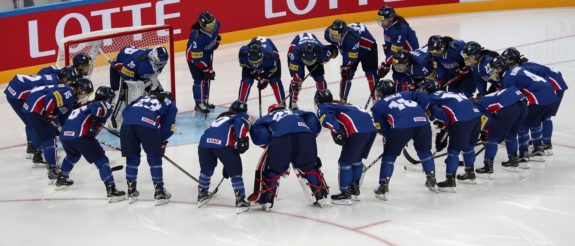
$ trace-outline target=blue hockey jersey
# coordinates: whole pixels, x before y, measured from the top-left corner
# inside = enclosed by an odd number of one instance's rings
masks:
[[[428,52],[426,47],[409,52],[411,59],[412,65],[409,67],[407,72],[405,73],[394,72],[392,76],[393,80],[397,83],[401,83],[405,82],[410,83],[416,83],[426,78],[435,78],[435,74],[433,64],[433,60],[431,54]]]
[[[207,33],[200,29],[192,29],[186,45],[186,55],[188,62],[195,64],[198,68],[203,69],[212,66],[212,59],[214,50],[217,48],[218,36],[220,27],[220,23],[216,20],[214,29],[211,34]]]
[[[263,145],[268,144],[272,137],[280,137],[287,134],[303,132],[315,133],[310,126],[306,123],[305,119],[301,116],[302,112],[296,113],[286,109],[279,109],[281,110],[276,110],[267,115],[260,118],[256,121],[250,131],[253,143],[257,145]]]
[[[71,89],[68,85],[62,84],[50,85],[35,87],[27,97],[23,106],[22,112],[31,112],[40,115],[45,115],[58,116],[61,121],[65,120],[75,105],[76,101]]]
[[[292,41],[288,50],[288,61],[289,71],[291,76],[300,80],[304,78],[305,66],[302,56],[302,50],[305,45],[310,44],[316,46],[318,51],[316,64],[312,65],[312,66],[325,63],[330,60],[332,55],[330,47],[331,45],[323,45],[315,35],[310,33],[305,32],[297,35]]]
[[[489,64],[493,59],[494,57],[490,55],[486,54],[485,53],[475,65],[471,67],[471,72],[474,79],[476,81],[477,89],[480,95],[486,95],[487,93],[487,82],[490,82],[489,65]]]
[[[356,133],[375,132],[376,130],[370,115],[363,109],[357,106],[332,103],[322,103],[318,109],[317,114],[323,127],[329,128],[333,134],[344,129],[348,137],[349,137]]]
[[[63,125],[60,137],[61,141],[67,141],[86,136],[91,126],[95,122],[100,129],[112,114],[113,110],[111,105],[107,102],[102,100],[103,101],[95,101],[76,109],[72,111]]]
[[[166,140],[172,135],[176,128],[175,123],[176,115],[178,110],[174,102],[168,99],[160,103],[156,96],[149,95],[140,97],[128,105],[123,112],[123,125],[137,125],[150,128],[156,128],[161,130],[162,141]]]
[[[138,81],[149,81],[156,77],[161,72],[163,68],[158,68],[157,72],[151,61],[149,60],[148,55],[151,49],[140,49],[133,46],[126,46],[121,49],[116,58],[112,63],[113,67],[118,71],[123,80]]]
[[[241,47],[239,53],[239,62],[241,67],[249,69],[251,73],[265,78],[269,78],[273,75],[279,70],[281,65],[278,51],[276,47],[273,43],[270,38],[264,37],[256,37],[251,41],[257,40],[261,41],[262,45],[263,54],[263,58],[262,62],[259,66],[255,67],[250,63],[248,59],[248,55],[249,47],[246,45]]]
[[[413,96],[421,93],[404,91],[395,94],[389,95],[378,101],[376,103],[371,109],[373,117],[379,132],[385,135],[386,131],[392,128],[402,129],[406,128],[410,128],[428,125],[429,123],[424,111],[423,107],[416,102],[412,100]]]
[[[12,80],[8,84],[4,92],[8,99],[26,100],[31,91],[34,87],[50,85],[55,85],[59,84],[59,78],[55,75],[39,75],[35,76],[25,75],[19,75],[14,76]]]
[[[501,79],[501,83],[504,88],[516,87],[524,94],[528,101],[528,105],[547,105],[555,103],[558,99],[553,88],[547,79],[537,75],[518,66],[513,68],[510,68],[504,72]]]
[[[431,121],[435,119],[445,123],[445,127],[449,127],[457,122],[462,122],[474,119],[480,116],[480,112],[470,100],[463,94],[459,93],[459,94],[441,91],[437,91],[428,95],[419,93],[411,98],[424,106],[429,113]]]
[[[348,30],[340,43],[338,43],[335,41],[331,40],[329,33],[329,28],[326,29],[324,33],[324,38],[330,43],[337,46],[342,57],[342,65],[349,66],[358,63],[359,59],[367,54],[371,51],[373,44],[377,44],[375,40],[367,28],[361,23],[352,23],[348,25]]]
[[[408,24],[401,22],[394,21],[391,25],[384,29],[383,33],[384,37],[384,44],[383,49],[385,56],[385,63],[391,66],[393,56],[398,50],[412,51],[420,48],[416,34],[416,33]]]
[[[206,129],[201,137],[199,145],[200,148],[221,148],[229,146],[234,147],[236,142],[241,138],[246,137],[249,131],[251,124],[249,117],[246,113],[239,113],[234,115],[225,115],[219,117],[211,123],[210,127]]]
[[[537,63],[529,62],[523,62],[519,65],[523,68],[535,74],[547,79],[547,80],[551,85],[555,91],[562,91],[568,89],[568,87],[562,76],[561,72],[555,70],[551,68]]]
[[[519,101],[525,100],[525,96],[515,87],[508,87],[510,88],[503,89],[496,92],[491,93],[484,96],[476,103],[476,105],[480,111],[490,113],[497,113],[501,108],[507,107],[516,103]]]
[[[446,82],[448,81],[456,75],[457,71],[465,66],[464,60],[461,53],[465,45],[464,41],[456,39],[452,39],[447,46],[447,49],[443,55],[439,57],[433,56],[435,72],[437,73],[437,79]]]

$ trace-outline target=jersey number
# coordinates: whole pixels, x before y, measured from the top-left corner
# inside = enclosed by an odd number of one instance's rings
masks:
[[[417,107],[418,104],[415,102],[410,100],[406,100],[402,98],[400,98],[398,99],[393,101],[389,104],[389,108],[393,109],[396,108],[401,111],[407,107]]]
[[[153,98],[154,99],[147,97],[141,99],[132,106],[135,107],[142,107],[155,112],[155,111],[159,111],[161,109],[161,105],[159,101],[157,99]]]
[[[86,110],[87,108],[87,106],[83,106],[81,107],[76,109],[71,112],[68,118],[69,119],[75,119],[81,112]]]

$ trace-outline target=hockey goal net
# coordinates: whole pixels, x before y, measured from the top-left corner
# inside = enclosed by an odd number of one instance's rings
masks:
[[[61,67],[70,65],[74,56],[80,53],[86,54],[92,57],[93,63],[93,70],[89,77],[93,83],[95,89],[99,86],[110,86],[109,82],[110,62],[114,60],[119,52],[123,47],[131,45],[140,48],[152,48],[156,46],[164,46],[170,54],[168,63],[164,68],[158,78],[162,85],[164,90],[171,91],[175,100],[176,90],[175,83],[173,33],[172,27],[168,25],[149,25],[144,26],[120,28],[116,28],[80,34],[66,37],[59,42],[58,56],[56,66]]]

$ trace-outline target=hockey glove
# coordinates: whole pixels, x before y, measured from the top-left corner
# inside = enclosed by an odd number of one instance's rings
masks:
[[[446,131],[445,130],[441,130],[436,136],[435,143],[436,147],[436,151],[439,152],[446,148],[447,147],[448,139],[448,135]]]
[[[167,147],[168,141],[163,141],[161,145],[161,155],[164,156],[165,154],[166,149]]]
[[[481,143],[486,143],[488,141],[489,127],[481,131],[480,138]]]
[[[347,139],[347,137],[344,131],[340,130],[332,134],[333,139],[335,143],[341,146],[343,146],[345,143]]]
[[[316,159],[316,166],[317,168],[321,168],[322,166],[322,162],[319,156],[317,156]]]
[[[327,49],[326,56],[330,58],[331,59],[335,59],[338,55],[338,50],[336,46],[334,45],[330,45],[326,46]],[[327,60],[326,61],[327,63]]]
[[[295,92],[299,92],[301,89],[301,83],[303,82],[298,79],[293,79],[290,84],[291,88],[291,90]]]
[[[214,48],[215,49],[213,50],[218,49],[219,46],[221,41],[221,37],[218,33],[217,37],[216,44]]]
[[[390,65],[389,65],[384,62],[382,62],[379,67],[378,70],[378,74],[379,78],[383,78],[389,73],[390,69]]]
[[[267,79],[262,79],[258,80],[257,88],[260,90],[261,90],[265,89],[268,85],[269,84],[269,80]]]
[[[203,70],[203,72],[208,80],[214,80],[215,78],[215,71],[212,70],[214,69],[210,66]]]
[[[95,121],[97,120],[93,120],[90,125],[90,128],[89,128],[87,133],[86,134],[87,137],[96,137],[101,129],[101,125],[100,125]]]
[[[246,136],[246,137],[241,138],[236,142],[234,147],[238,152],[238,153],[242,154],[246,152],[249,148],[249,137]]]
[[[351,67],[350,66],[342,65],[340,68],[341,77],[342,81],[345,81],[349,80],[350,76],[350,71]]]

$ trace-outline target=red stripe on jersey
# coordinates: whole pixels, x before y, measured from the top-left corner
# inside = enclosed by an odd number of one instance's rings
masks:
[[[409,51],[408,52],[413,50],[412,46],[409,44],[410,43],[406,41],[403,46],[403,48],[405,51]]]
[[[230,125],[228,131],[227,137],[226,146],[234,146],[235,141],[234,140],[234,132],[232,126],[233,125]]]
[[[442,106],[442,108],[443,112],[447,115],[451,123],[449,124],[453,124],[458,121],[453,110],[450,108],[446,106]]]
[[[358,131],[352,119],[347,114],[343,113],[340,112],[337,116],[337,120],[341,122],[345,129],[347,133],[348,137],[357,132],[359,132]]]
[[[243,124],[242,125],[242,126],[240,130],[240,138],[246,137],[248,133],[248,128],[245,123]]]
[[[103,116],[103,112],[102,108],[98,107],[96,115],[98,118],[102,118]]]
[[[537,100],[537,99],[533,93],[526,89],[521,89],[521,91],[527,99],[528,101],[528,105],[537,105],[539,104]]]
[[[555,91],[559,91],[562,90],[562,89],[558,83],[557,83],[555,79],[551,78],[549,78],[550,82],[550,83],[554,89]]]
[[[392,115],[390,114],[387,115],[387,120],[391,127],[391,128],[395,128],[394,121],[394,119]]]
[[[291,44],[289,48],[288,49],[288,57],[289,55],[289,54],[293,52],[293,49],[297,46],[295,44]]]
[[[243,102],[246,102],[247,100],[249,90],[251,86],[249,82],[245,81],[242,81],[241,84],[239,100]]]
[[[192,59],[192,54],[191,56],[192,49],[191,51],[192,46],[190,46],[186,51],[186,55],[187,61],[190,61],[191,63]]]
[[[38,114],[42,114],[44,107],[45,95],[44,95],[40,97],[34,102],[34,103],[30,112],[33,112]]]
[[[46,112],[49,113],[53,112],[56,107],[56,102],[52,99],[50,99],[46,104]]]
[[[81,127],[79,137],[84,136],[86,136],[92,122],[93,121],[92,117],[89,116],[85,118],[81,125]]]
[[[21,92],[17,99],[22,100],[26,100],[26,99],[30,94],[30,90],[26,90],[26,91]]]
[[[487,107],[487,111],[490,113],[493,113],[498,111],[502,108],[504,107],[499,103],[493,103],[495,104],[491,104]]]
[[[371,47],[374,42],[370,40],[363,37],[361,37],[359,41],[359,46],[362,48],[364,48],[368,50],[371,50]]]

